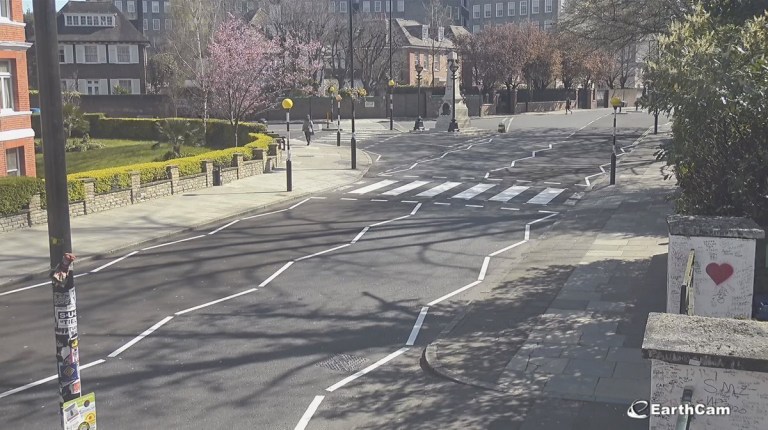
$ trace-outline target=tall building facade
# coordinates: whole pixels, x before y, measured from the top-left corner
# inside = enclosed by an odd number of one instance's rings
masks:
[[[34,141],[34,132],[31,127],[31,116],[29,98],[26,53],[30,46],[25,40],[22,0],[0,0],[0,176],[36,176]]]
[[[495,25],[502,25],[508,23],[530,23],[546,30],[552,29],[559,19],[565,4],[565,0],[517,0],[513,1],[473,0],[460,0],[467,5],[464,9],[468,16],[467,23],[465,27],[473,33],[477,33],[483,29]]]

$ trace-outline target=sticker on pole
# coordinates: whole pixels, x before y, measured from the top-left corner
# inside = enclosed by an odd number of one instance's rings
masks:
[[[64,430],[97,430],[96,420],[95,393],[88,394],[67,402],[63,404],[63,426]]]

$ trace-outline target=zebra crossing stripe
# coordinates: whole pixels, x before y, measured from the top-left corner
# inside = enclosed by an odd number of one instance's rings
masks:
[[[556,188],[547,188],[541,192],[527,202],[529,204],[535,204],[546,205],[565,190]]]
[[[396,196],[401,194],[415,189],[430,183],[427,181],[414,181],[412,182],[392,190],[383,193],[383,195]]]
[[[513,186],[508,188],[502,192],[496,195],[489,199],[491,201],[495,201],[506,202],[517,196],[528,189],[530,188],[526,186]]]
[[[399,181],[387,180],[382,180],[382,181],[366,186],[350,192],[354,194],[363,194],[383,188],[389,186],[398,182]]]
[[[416,197],[433,197],[438,195],[460,185],[460,182],[446,182],[442,184],[425,191],[417,195]]]
[[[464,199],[468,200],[496,186],[496,184],[478,184],[469,189],[466,190],[450,198],[459,199]]]

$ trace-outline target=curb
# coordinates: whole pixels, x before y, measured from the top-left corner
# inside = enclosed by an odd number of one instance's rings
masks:
[[[357,150],[359,158],[361,153],[368,161],[367,166],[362,169],[358,169],[359,172],[351,182],[345,182],[310,192],[309,191],[289,196],[278,200],[253,207],[246,210],[224,216],[215,220],[206,221],[180,228],[170,231],[166,231],[150,238],[141,240],[124,245],[92,255],[85,257],[78,257],[78,263],[93,261],[109,257],[116,253],[119,253],[139,246],[146,245],[164,238],[190,232],[227,221],[235,219],[269,207],[293,202],[314,194],[324,193],[345,185],[358,181],[366,174],[373,164],[371,157],[364,150]],[[15,283],[30,281],[39,276],[47,274],[50,269],[46,269],[48,268],[16,278],[4,281],[0,281],[0,288]]]

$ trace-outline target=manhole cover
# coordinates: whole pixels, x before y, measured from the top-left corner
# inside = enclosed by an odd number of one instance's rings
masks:
[[[315,365],[334,371],[348,373],[361,369],[368,359],[345,354],[339,354],[333,356],[328,359],[321,362]]]

